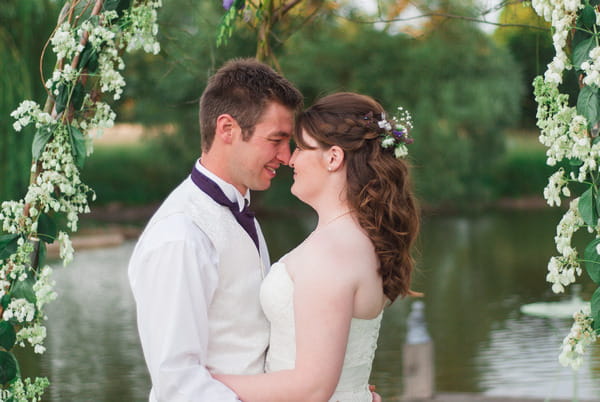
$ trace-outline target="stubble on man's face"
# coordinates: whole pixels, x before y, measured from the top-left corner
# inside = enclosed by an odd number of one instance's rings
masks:
[[[290,150],[289,146],[293,125],[293,112],[289,109],[273,101],[266,108],[261,118],[254,128],[252,137],[244,141],[240,132],[234,143],[234,159],[232,169],[236,172],[231,176],[235,178],[236,183],[231,183],[244,195],[248,189],[255,190],[265,190],[269,188],[278,168],[283,164],[287,165],[290,158]]]

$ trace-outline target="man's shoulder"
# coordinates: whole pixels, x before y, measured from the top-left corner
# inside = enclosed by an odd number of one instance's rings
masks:
[[[143,232],[140,240],[164,243],[175,241],[189,241],[205,235],[200,227],[196,225],[190,212],[189,200],[193,195],[189,180],[184,180],[178,187],[174,189],[161,205],[151,218]]]

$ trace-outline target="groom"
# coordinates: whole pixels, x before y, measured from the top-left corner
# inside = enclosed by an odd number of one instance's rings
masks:
[[[129,264],[128,273],[137,308],[138,331],[152,383],[149,401],[192,401],[229,402],[238,400],[233,391],[211,377],[210,372],[236,374],[255,374],[264,372],[264,359],[269,340],[269,326],[259,303],[259,286],[270,265],[266,244],[257,221],[247,207],[250,200],[249,190],[266,190],[280,165],[288,163],[290,156],[289,142],[293,128],[294,114],[302,107],[302,95],[292,84],[269,67],[253,59],[236,59],[225,64],[210,78],[200,101],[200,117],[202,152],[191,173],[169,196],[151,219],[138,241]]]

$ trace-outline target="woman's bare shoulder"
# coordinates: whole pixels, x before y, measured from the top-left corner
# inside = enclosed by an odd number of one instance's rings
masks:
[[[288,255],[291,267],[295,271],[302,269],[303,272],[317,271],[321,276],[327,272],[338,276],[353,275],[362,269],[369,269],[378,263],[373,245],[369,239],[362,230],[352,223],[345,223],[338,225],[332,225],[313,233],[301,246]]]

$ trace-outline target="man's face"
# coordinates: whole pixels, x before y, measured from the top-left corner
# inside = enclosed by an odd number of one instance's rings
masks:
[[[270,102],[255,127],[252,137],[248,140],[244,141],[240,130],[232,141],[233,151],[230,161],[230,172],[232,179],[232,184],[244,195],[248,189],[255,190],[267,190],[276,174],[276,170],[282,164],[288,164],[290,157],[289,143],[293,126],[293,112],[285,106],[275,102]]]

